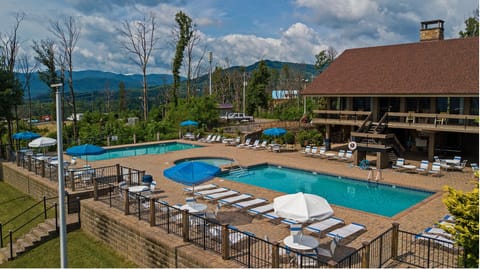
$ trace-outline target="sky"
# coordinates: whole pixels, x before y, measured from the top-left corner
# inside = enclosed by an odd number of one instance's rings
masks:
[[[55,38],[48,30],[51,23],[73,16],[82,28],[73,56],[73,70],[98,70],[124,74],[141,73],[140,67],[133,62],[130,55],[120,45],[121,36],[117,28],[125,21],[134,21],[152,13],[156,17],[158,25],[156,34],[159,39],[156,49],[152,53],[147,72],[171,74],[171,65],[175,52],[175,44],[172,30],[175,26],[175,14],[179,11],[186,13],[196,26],[200,39],[193,52],[194,67],[205,52],[212,51],[212,65],[224,68],[235,66],[247,66],[263,59],[290,62],[314,64],[315,55],[329,47],[334,48],[340,55],[345,49],[418,42],[420,22],[439,19],[445,21],[444,39],[458,38],[458,32],[465,29],[464,21],[473,14],[479,3],[472,0],[262,0],[79,0],[1,0],[0,19],[0,34],[5,35],[12,31],[17,13],[25,14],[18,31],[21,48],[19,55],[26,55],[34,63],[32,45],[36,41]],[[199,68],[200,73],[208,73],[208,57],[204,56]],[[185,75],[185,68],[180,71]]]

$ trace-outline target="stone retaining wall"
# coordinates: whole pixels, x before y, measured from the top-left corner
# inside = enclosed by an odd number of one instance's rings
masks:
[[[222,259],[220,255],[212,252],[203,250],[187,242],[183,242],[181,237],[170,234],[158,227],[151,227],[146,221],[140,221],[133,215],[125,215],[120,211],[113,208],[109,208],[106,204],[89,199],[81,201],[81,214],[82,230],[100,240],[110,246],[136,264],[140,267],[205,267],[239,267],[238,263]]]

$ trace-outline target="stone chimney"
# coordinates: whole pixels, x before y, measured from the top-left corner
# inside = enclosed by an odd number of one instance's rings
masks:
[[[443,40],[444,38],[444,21],[442,20],[435,20],[431,21],[427,21],[421,22],[420,37],[420,41],[424,41]]]

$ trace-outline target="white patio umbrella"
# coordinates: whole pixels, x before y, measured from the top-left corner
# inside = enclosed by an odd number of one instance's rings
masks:
[[[56,139],[48,137],[41,137],[37,138],[28,143],[28,146],[31,147],[46,147],[56,145],[57,142]]]
[[[333,215],[333,211],[326,199],[318,195],[310,194],[300,192],[298,193],[285,195],[275,198],[273,203],[274,211],[278,216],[285,218],[293,219],[299,222],[305,222],[315,220],[320,220],[325,219]]]

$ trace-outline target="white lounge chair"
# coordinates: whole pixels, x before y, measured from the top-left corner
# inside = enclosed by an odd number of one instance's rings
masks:
[[[204,199],[209,200],[215,200],[238,194],[240,192],[233,190],[227,190],[229,191],[222,192],[218,192],[211,194],[210,194],[203,196]]]
[[[222,187],[219,188],[206,190],[201,191],[197,191],[193,194],[200,196],[203,196],[208,195],[219,192],[223,192],[229,190],[229,189]]]
[[[248,148],[251,149],[255,148],[259,145],[260,141],[258,138],[256,141],[255,139],[255,141],[252,145],[248,145]]]
[[[453,223],[455,222],[455,217],[451,215],[448,214],[446,215],[441,219],[444,221],[450,222]]]
[[[338,151],[337,155],[334,155],[329,158],[331,160],[339,160],[345,156],[345,150],[342,149]]]
[[[216,220],[217,218],[218,213],[221,208],[221,205],[219,204],[217,204],[214,211],[208,212],[210,211],[205,212],[205,218],[212,220]]]
[[[318,153],[313,157],[317,156],[321,158],[325,158],[327,157],[326,154],[326,147],[320,147]]]
[[[366,226],[356,223],[351,223],[347,225],[339,228],[327,233],[327,236],[335,238],[342,240],[362,231],[366,230]]]
[[[262,143],[254,147],[254,149],[258,150],[261,149],[265,149],[267,148],[267,144],[268,142],[269,141],[266,140],[262,141]]]
[[[190,187],[186,187],[182,189],[186,192],[191,192],[195,190],[196,191],[200,191],[210,189],[217,188],[219,187],[215,184],[206,184],[197,186]]]
[[[444,230],[444,229],[436,227],[428,227],[430,228],[426,228],[423,233],[438,235],[439,235],[443,237],[450,239],[452,239],[453,235]]]
[[[427,160],[422,160],[419,167],[416,170],[417,173],[422,174],[426,174],[428,173],[429,165],[429,161]]]
[[[318,255],[324,256],[330,258],[334,257],[335,251],[338,243],[336,238],[333,238],[331,242],[330,243],[328,248],[324,248],[318,247],[316,250]]]
[[[249,200],[241,202],[235,203],[232,204],[232,206],[242,209],[250,207],[267,202],[267,200],[262,198],[257,198],[255,199]]]
[[[456,165],[450,168],[453,170],[456,171],[463,171],[463,170],[465,167],[468,161],[469,160],[464,160],[458,165]]]
[[[249,146],[251,142],[251,138],[247,138],[244,143],[238,144],[237,147],[242,148],[248,147]]]
[[[300,152],[304,154],[309,154],[310,153],[312,148],[311,147],[310,145],[307,145],[303,151]]]
[[[432,163],[431,171],[430,169],[428,172],[428,173],[433,175],[434,176],[438,176],[442,175],[441,172],[441,164],[437,162],[436,162]]]
[[[233,203],[239,202],[239,201],[247,199],[252,197],[252,195],[250,194],[241,194],[239,195],[222,199],[219,200],[218,203],[223,205],[227,205]]]
[[[247,210],[247,214],[248,213],[252,215],[257,215],[266,213],[274,210],[273,205],[273,203],[271,203],[269,204],[253,208]]]
[[[443,237],[439,235],[424,233],[422,233],[415,236],[415,239],[421,241],[430,241],[431,243],[435,243],[444,247],[450,248],[454,248],[453,247],[455,243],[453,240]]]
[[[326,231],[327,230],[332,228],[337,225],[344,224],[344,220],[342,219],[337,218],[333,217],[330,217],[330,218],[317,222],[311,224],[306,227],[306,230],[319,234]]]
[[[239,243],[248,238],[248,236],[254,236],[254,234],[249,232],[240,232],[237,227],[232,226],[228,226],[228,228],[230,228],[229,234],[229,238],[230,246],[234,246]],[[208,230],[209,235],[214,239],[219,240],[221,240],[222,233],[221,230],[222,230],[220,226],[216,226],[209,229]]]
[[[405,165],[405,159],[403,158],[397,158],[397,159],[394,165],[392,165],[392,169],[394,169],[398,171],[402,170],[404,165]]]
[[[345,162],[349,162],[353,161],[353,152],[351,150],[347,150],[344,155],[344,156],[340,158],[340,160]]]
[[[317,146],[313,146],[311,149],[311,151],[306,153],[307,157],[308,156],[314,157],[318,152],[318,148]]]

